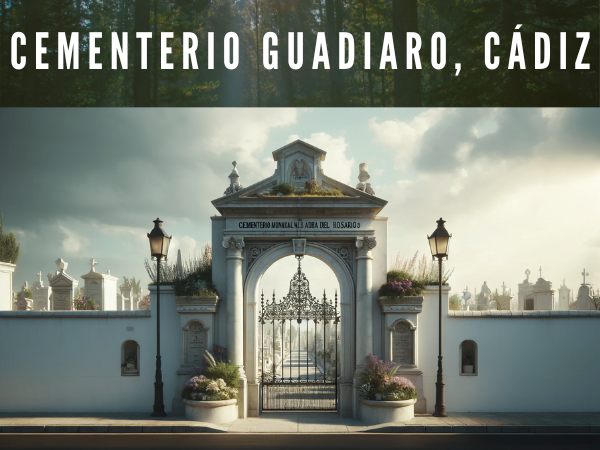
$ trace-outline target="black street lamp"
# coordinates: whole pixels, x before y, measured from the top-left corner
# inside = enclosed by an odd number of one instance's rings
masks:
[[[170,242],[172,236],[168,236],[162,228],[162,221],[158,218],[153,221],[155,225],[152,231],[147,235],[149,239],[151,252],[151,258],[157,260],[156,296],[157,302],[156,306],[157,314],[157,354],[156,358],[155,391],[155,400],[151,417],[163,417],[167,415],[164,410],[163,393],[163,387],[161,366],[160,345],[160,273],[161,259],[167,259],[167,255]]]
[[[444,258],[448,260],[448,251],[449,241],[451,236],[444,226],[445,221],[441,217],[437,222],[438,226],[428,238],[431,251],[434,261],[437,257],[439,264],[439,344],[438,367],[436,386],[436,402],[433,416],[440,417],[446,417],[447,415],[445,410],[444,393],[443,369],[442,360],[442,295],[442,262]]]

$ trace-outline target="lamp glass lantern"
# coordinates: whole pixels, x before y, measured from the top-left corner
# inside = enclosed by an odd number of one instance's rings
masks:
[[[149,239],[151,254],[152,258],[162,259],[166,258],[172,236],[168,236],[162,227],[162,221],[158,218],[153,221],[155,225],[152,231],[147,235]]]
[[[438,227],[434,231],[428,238],[431,251],[433,257],[439,259],[448,258],[449,241],[452,235],[447,231],[444,225],[445,221],[441,218],[437,221]]]

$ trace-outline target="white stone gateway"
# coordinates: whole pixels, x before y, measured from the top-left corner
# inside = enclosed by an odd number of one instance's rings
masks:
[[[340,285],[338,312],[341,316],[339,350],[338,411],[345,417],[358,417],[360,380],[359,375],[365,364],[367,355],[380,345],[381,327],[373,316],[378,296],[378,288],[386,282],[387,264],[387,218],[377,216],[388,202],[375,196],[367,182],[368,176],[366,164],[361,167],[359,190],[327,176],[321,166],[326,157],[326,152],[307,143],[297,140],[273,152],[277,167],[272,176],[244,188],[239,183],[239,174],[236,166],[224,196],[212,202],[221,215],[212,218],[213,283],[223,302],[223,314],[219,315],[217,343],[227,347],[229,359],[241,368],[241,386],[239,400],[239,417],[258,416],[260,409],[260,370],[258,357],[260,353],[258,316],[260,305],[259,283],[266,270],[279,259],[297,254],[320,259],[331,268]],[[315,180],[323,191],[339,190],[343,196],[277,196],[271,194],[272,187],[283,182],[295,185],[297,194],[302,194],[305,182]]]
[[[78,285],[78,281],[69,276],[66,272],[68,267],[68,263],[60,258],[55,261],[60,270],[50,279],[49,284],[52,291],[51,297],[52,307],[53,310],[64,311],[70,311],[74,309],[73,301]]]
[[[37,274],[38,280],[34,282],[31,288],[33,301],[33,310],[38,311],[50,311],[50,304],[51,288],[48,286],[44,286],[44,282],[42,280],[42,274],[40,270]]]
[[[121,305],[117,305],[117,284],[118,278],[113,276],[108,272],[107,274],[96,272],[95,267],[98,263],[93,259],[91,261],[91,271],[81,277],[85,282],[85,295],[89,297],[99,305],[99,309],[103,311],[109,311],[122,310]]]

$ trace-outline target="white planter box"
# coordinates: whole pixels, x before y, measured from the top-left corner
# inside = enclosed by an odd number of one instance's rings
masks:
[[[238,408],[237,399],[216,401],[195,401],[186,399],[182,399],[185,405],[185,415],[188,420],[218,424],[232,422],[238,419]]]
[[[414,418],[414,409],[415,399],[400,401],[373,401],[360,398],[360,419],[368,425],[372,425],[384,423],[397,422],[404,422]]]

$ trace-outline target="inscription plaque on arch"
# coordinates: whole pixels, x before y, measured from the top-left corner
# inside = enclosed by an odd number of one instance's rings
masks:
[[[189,326],[186,335],[186,363],[195,366],[200,366],[202,363],[204,354],[206,347],[206,340],[207,332],[203,325],[199,322],[192,322]]]
[[[407,322],[398,322],[394,328],[392,334],[392,359],[396,364],[405,365],[413,365],[414,361],[413,357],[414,353],[413,333],[410,326]]]

